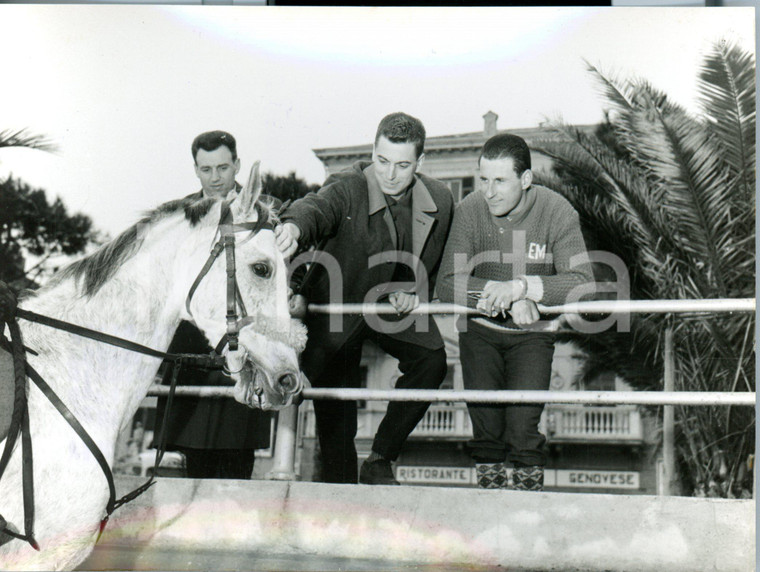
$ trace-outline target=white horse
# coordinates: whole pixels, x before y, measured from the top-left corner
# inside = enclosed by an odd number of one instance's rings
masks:
[[[181,319],[193,321],[213,345],[226,334],[226,273],[224,252],[203,277],[186,308],[188,294],[216,239],[223,200],[185,199],[164,204],[109,244],[60,272],[47,286],[22,300],[19,307],[97,330],[165,352]],[[35,536],[41,549],[38,553],[28,543],[0,533],[0,569],[48,570],[73,568],[86,558],[94,546],[109,495],[105,476],[90,451],[35,385],[29,384],[28,401],[34,460]],[[289,316],[286,266],[277,246],[271,228],[248,239],[240,232],[235,245],[236,275],[241,297],[249,315],[240,331],[240,349],[226,352],[227,369],[234,373],[236,399],[253,407],[276,410],[288,405],[301,386],[297,355],[305,343],[305,328]],[[118,433],[130,422],[155,377],[161,360],[19,319],[25,345],[39,354],[27,356],[30,362],[76,416],[112,466]],[[9,466],[0,480],[0,513],[18,532],[24,532],[21,449],[17,441]],[[257,220],[256,204],[261,185],[256,164],[245,188],[229,205],[235,223]]]

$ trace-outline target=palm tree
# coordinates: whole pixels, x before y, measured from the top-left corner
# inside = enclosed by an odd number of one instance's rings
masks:
[[[49,202],[44,190],[33,188],[17,178],[10,176],[0,182],[0,279],[8,284],[15,291],[38,287],[37,280],[50,270],[44,265],[52,255],[71,255],[81,253],[91,241],[97,240],[97,235],[92,229],[92,221],[88,216],[76,213],[70,215],[59,197]],[[31,133],[27,129],[17,130],[6,129],[0,132],[0,149],[17,147],[49,152],[55,152],[58,147],[45,136]],[[30,255],[36,258],[36,264],[31,268],[25,270],[27,259]]]
[[[556,134],[536,147],[554,159],[557,174],[540,176],[541,182],[562,192],[578,210],[591,248],[613,252],[625,262],[631,275],[631,296],[638,299],[754,298],[755,277],[755,72],[754,56],[727,42],[718,42],[703,62],[698,81],[701,113],[695,117],[643,79],[622,81],[589,65],[612,106],[605,123],[592,135],[558,122],[553,125]],[[676,343],[677,390],[704,391],[755,391],[754,358],[754,315],[680,315],[652,316],[633,320],[627,352],[644,356],[652,372],[662,371],[661,338],[669,327]],[[677,446],[681,487],[688,494],[731,497],[750,494],[752,483],[750,466],[754,449],[754,412],[745,407],[677,407]],[[643,388],[640,379],[630,379],[633,384]]]
[[[17,130],[6,129],[0,132],[0,149],[7,147],[20,147],[40,150],[54,152],[57,148],[48,138],[42,135],[32,134],[25,129]]]

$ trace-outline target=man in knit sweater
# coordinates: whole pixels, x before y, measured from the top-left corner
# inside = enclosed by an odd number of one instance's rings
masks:
[[[477,308],[482,315],[458,320],[460,355],[465,389],[482,390],[548,390],[550,381],[555,336],[539,323],[538,303],[554,305],[577,300],[588,291],[593,279],[577,214],[565,199],[550,189],[532,184],[531,158],[528,146],[522,138],[509,134],[499,134],[486,141],[479,158],[480,190],[465,198],[457,207],[439,272],[438,293],[441,300]],[[508,488],[507,460],[513,465],[512,488],[522,490],[541,490],[546,459],[543,450],[545,438],[537,429],[544,404],[468,404],[474,436],[469,445],[476,467],[479,486],[486,488]]]

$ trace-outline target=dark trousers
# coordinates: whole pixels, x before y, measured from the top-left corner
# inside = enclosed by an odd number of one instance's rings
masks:
[[[179,447],[176,449],[184,454],[186,465],[186,475],[191,478],[243,479],[251,479],[255,458],[255,452],[251,449],[200,449]]]
[[[549,390],[552,360],[554,350],[554,335],[546,333],[504,333],[470,322],[467,332],[460,332],[459,342],[464,388],[474,390]],[[467,404],[473,427],[473,438],[469,443],[471,454],[479,462],[501,462],[506,459],[513,463],[528,465],[545,465],[546,459],[543,449],[546,439],[538,430],[539,420],[545,404],[474,404]]]
[[[445,349],[441,348],[434,350],[406,342],[399,341],[388,336],[374,331],[364,324],[329,361],[324,369],[311,382],[314,387],[359,387],[361,379],[360,364],[363,341],[370,338],[385,352],[399,360],[399,369],[402,374],[394,386],[399,389],[437,389],[445,378],[447,369]],[[357,405],[356,401],[315,400],[314,405],[317,430],[321,452],[321,474],[323,482],[338,483],[358,483],[358,460],[354,441],[357,430]],[[396,460],[406,439],[424,415],[430,404],[421,402],[390,402],[373,442],[372,450],[390,460]],[[305,366],[305,374],[310,375]]]

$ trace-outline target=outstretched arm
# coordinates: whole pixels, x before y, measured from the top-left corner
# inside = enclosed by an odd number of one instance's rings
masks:
[[[281,217],[282,223],[275,232],[278,246],[286,256],[292,255],[299,247],[308,247],[319,242],[325,237],[334,233],[343,219],[344,215],[349,209],[350,193],[341,183],[332,183],[324,186],[317,193],[310,193],[294,202]]]

